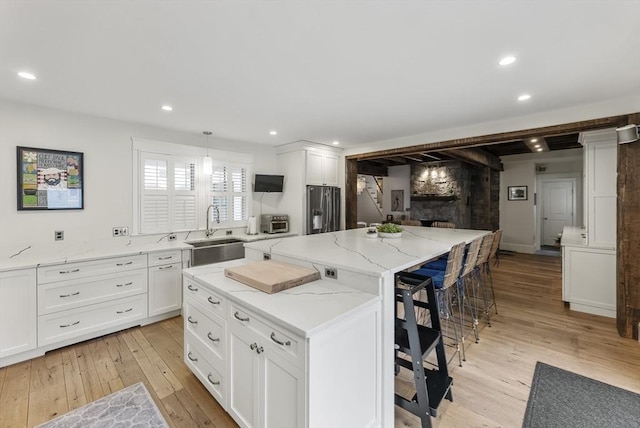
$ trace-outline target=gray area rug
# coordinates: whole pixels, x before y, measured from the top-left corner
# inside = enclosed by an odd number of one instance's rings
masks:
[[[143,383],[139,382],[67,413],[50,421],[38,426],[38,428],[69,428],[73,427],[92,428],[167,428],[168,426]]]
[[[537,362],[522,428],[640,428],[640,395],[620,388],[539,362]]]

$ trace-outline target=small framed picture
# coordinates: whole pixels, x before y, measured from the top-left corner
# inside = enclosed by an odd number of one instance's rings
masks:
[[[508,186],[508,201],[524,201],[528,199],[528,186]]]

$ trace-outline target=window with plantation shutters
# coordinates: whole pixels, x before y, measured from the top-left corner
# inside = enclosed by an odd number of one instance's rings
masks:
[[[209,210],[211,216],[209,228],[234,228],[245,227],[251,211],[251,186],[249,181],[251,176],[253,158],[252,154],[206,149],[195,146],[190,146],[132,137],[134,185],[133,194],[133,234],[167,234],[175,232],[204,230],[206,226],[206,215],[208,206],[213,205],[217,208]],[[206,153],[214,160],[212,175],[205,174],[202,161]]]
[[[139,209],[139,233],[166,233],[175,231],[196,229],[198,225],[198,209],[196,183],[196,160],[160,154],[142,152],[140,158],[142,174]]]
[[[229,163],[214,163],[213,168],[213,174],[209,177],[208,196],[208,203],[217,206],[217,211],[212,215],[217,216],[219,211],[219,217],[220,223],[246,222],[248,218],[248,208],[249,194],[248,173],[249,165]],[[215,222],[218,218],[212,218],[211,220]]]

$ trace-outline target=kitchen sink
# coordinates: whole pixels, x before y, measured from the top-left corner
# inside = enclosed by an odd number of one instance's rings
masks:
[[[194,246],[191,250],[191,266],[196,266],[243,258],[245,254],[243,241],[235,238],[228,238],[224,239],[215,239],[194,241],[185,243]]]

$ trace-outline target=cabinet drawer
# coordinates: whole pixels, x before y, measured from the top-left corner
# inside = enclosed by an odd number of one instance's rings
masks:
[[[42,267],[38,267],[37,272],[38,284],[41,284],[74,279],[97,275],[102,275],[133,270],[147,267],[147,255],[132,255],[132,256],[109,258],[83,262],[69,263]]]
[[[220,295],[201,285],[185,277],[184,280],[184,301],[188,298],[192,298],[203,305],[204,307],[212,309],[212,312],[224,320],[226,316],[227,300]]]
[[[239,306],[232,304],[230,306],[229,323],[228,327],[238,330],[243,329],[248,329],[259,335],[262,339],[259,345],[273,349],[280,355],[286,358],[290,361],[298,365],[302,365],[304,340],[282,328],[275,325],[270,322]]]
[[[200,340],[212,354],[216,356],[221,362],[225,360],[226,351],[226,332],[225,323],[216,317],[211,317],[207,315],[204,309],[193,303],[189,303],[185,305],[184,323],[186,332],[190,332]]]
[[[181,250],[169,250],[171,251],[156,252],[148,254],[148,265],[149,267],[182,262],[182,254]]]
[[[104,275],[94,278],[89,278],[51,283],[38,286],[38,314],[43,315],[101,302],[139,294],[147,292],[147,269],[141,269],[134,271]]]
[[[145,318],[147,314],[147,294],[142,294],[134,296],[96,304],[38,317],[38,347],[72,338],[111,327]]]
[[[213,366],[204,356],[206,353],[195,343],[189,339],[185,341],[184,359],[185,363],[201,382],[205,387],[220,404],[224,408],[226,408],[225,380],[223,375],[223,371],[216,370]]]

